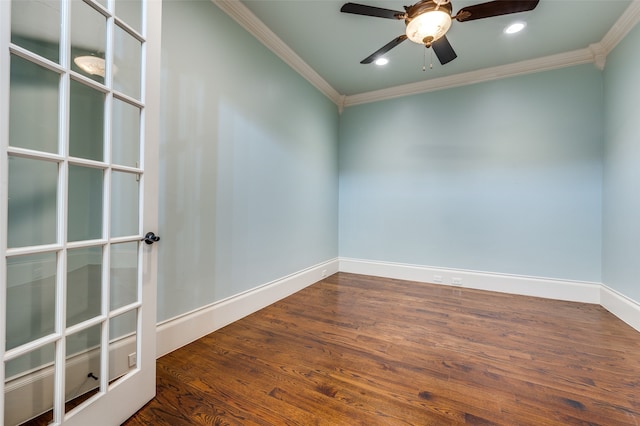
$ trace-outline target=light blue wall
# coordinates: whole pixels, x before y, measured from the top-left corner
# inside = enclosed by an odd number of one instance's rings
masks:
[[[336,106],[208,0],[198,1],[164,1],[163,6],[162,80],[163,94],[161,156],[160,235],[158,320],[164,320],[337,257],[337,156],[338,114]]]
[[[601,73],[591,64],[346,108],[341,117],[339,159],[340,183],[340,255],[344,257],[597,282],[601,281],[602,178],[603,98]]]
[[[339,118],[333,104],[207,0],[197,1],[165,1],[163,17],[163,124],[160,213],[163,242],[160,249],[159,320],[170,318],[337,256],[544,277],[602,282],[639,301],[637,257],[640,251],[640,199],[638,193],[640,150],[634,120],[640,110],[640,93],[632,72],[640,66],[640,36],[637,27],[610,56],[604,75],[590,64],[347,108]]]
[[[626,38],[620,43],[608,57],[604,74],[605,90],[605,150],[604,173],[604,238],[603,283],[608,286],[637,301],[640,301],[640,87],[638,70],[640,69],[640,26],[636,25]]]

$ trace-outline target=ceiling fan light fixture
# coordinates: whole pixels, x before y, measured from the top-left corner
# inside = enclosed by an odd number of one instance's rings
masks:
[[[381,57],[377,59],[376,58],[375,63],[376,65],[381,66],[385,65],[389,62],[387,58]]]
[[[360,64],[370,64],[407,39],[418,44],[424,44],[427,48],[431,48],[443,66],[455,59],[458,56],[445,35],[450,28],[453,20],[464,22],[530,11],[536,8],[540,0],[494,0],[463,7],[454,16],[451,0],[418,0],[418,2],[410,6],[404,6],[405,12],[349,2],[343,5],[339,11],[345,13],[396,20],[404,20],[406,27],[405,33],[395,38],[361,61]]]
[[[451,26],[452,20],[449,12],[442,10],[432,10],[419,15],[409,21],[406,27],[406,36],[412,41],[419,44],[425,44],[429,46],[435,41],[444,36]]]

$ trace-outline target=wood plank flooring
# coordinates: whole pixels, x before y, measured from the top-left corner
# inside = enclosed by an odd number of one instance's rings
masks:
[[[339,273],[157,360],[157,396],[124,425],[455,425],[640,425],[640,334],[599,306]]]

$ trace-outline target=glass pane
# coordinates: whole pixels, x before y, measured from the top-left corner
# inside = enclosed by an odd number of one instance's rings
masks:
[[[13,0],[11,6],[11,42],[12,42],[54,62],[59,62],[60,18],[60,0]]]
[[[142,0],[116,0],[116,15],[128,25],[140,33],[142,32]]]
[[[59,75],[53,72],[12,54],[11,58],[10,101],[10,115],[9,142],[11,146],[56,153],[58,152],[58,107]]]
[[[111,237],[129,236],[138,234],[138,225],[139,187],[136,174],[120,172],[112,172],[112,190],[111,199],[112,203],[111,220]]]
[[[140,99],[141,93],[141,43],[120,27],[116,25],[115,36],[114,63],[114,80],[113,85],[114,89],[130,96],[136,99]]]
[[[137,288],[138,262],[138,242],[131,242],[129,243],[115,244],[111,245],[110,301],[110,309],[112,310],[138,301]]]
[[[104,143],[103,145],[104,123],[104,113],[105,95],[102,93],[78,82],[72,80],[70,87],[70,118],[69,141],[69,156],[88,159],[99,161],[103,161]]]
[[[115,164],[135,167],[139,167],[140,121],[140,109],[120,100],[114,98],[113,102],[112,133],[112,163]]]
[[[101,311],[102,254],[102,246],[69,250],[68,249],[67,260],[67,326],[71,326],[100,315]]]
[[[49,244],[56,242],[56,224],[57,218],[56,203],[58,172],[58,165],[54,163],[14,157],[9,157],[8,217],[8,228],[7,235],[9,248]]]
[[[94,350],[99,349],[100,344],[101,324],[93,326],[74,334],[67,336],[66,345],[67,364],[71,361],[73,356],[80,355],[86,355],[89,350]],[[97,369],[89,369],[94,375],[99,376],[99,368]],[[86,371],[84,377],[86,377]]]
[[[45,336],[55,331],[55,299],[56,277],[56,253],[51,253],[40,254],[8,258],[7,262],[6,325],[6,348],[11,349]]]
[[[48,424],[52,417],[54,377],[51,370],[43,370],[52,365],[54,360],[54,345],[50,344],[44,347],[21,356],[5,363],[5,369],[6,375],[4,425],[16,425],[28,420],[35,416],[48,411],[49,412],[37,418],[40,424]],[[22,379],[25,374],[32,374],[26,385],[19,386],[12,380]]]
[[[78,405],[96,392],[99,386],[100,366],[100,347],[101,325],[100,324],[71,335],[67,337],[66,344],[66,350],[67,358],[66,363],[65,386],[65,400],[67,402],[65,411],[69,412],[72,408]]]
[[[105,55],[106,23],[106,18],[86,3],[82,1],[71,1],[71,44],[72,70],[80,73],[100,83],[104,83],[105,69],[105,65],[104,61]]]
[[[103,171],[99,169],[89,168],[80,166],[70,165],[69,170],[68,218],[68,241],[75,241],[97,239],[102,238],[103,194]]]
[[[137,362],[136,356],[137,350],[137,335],[136,331],[137,319],[137,309],[115,317],[110,320],[110,345],[109,352],[110,356],[109,369],[109,381],[119,377],[136,368]]]

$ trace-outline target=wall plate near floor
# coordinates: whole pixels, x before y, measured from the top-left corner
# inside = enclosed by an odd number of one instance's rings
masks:
[[[135,352],[128,355],[128,364],[130,368],[132,368],[136,366],[136,352]]]

